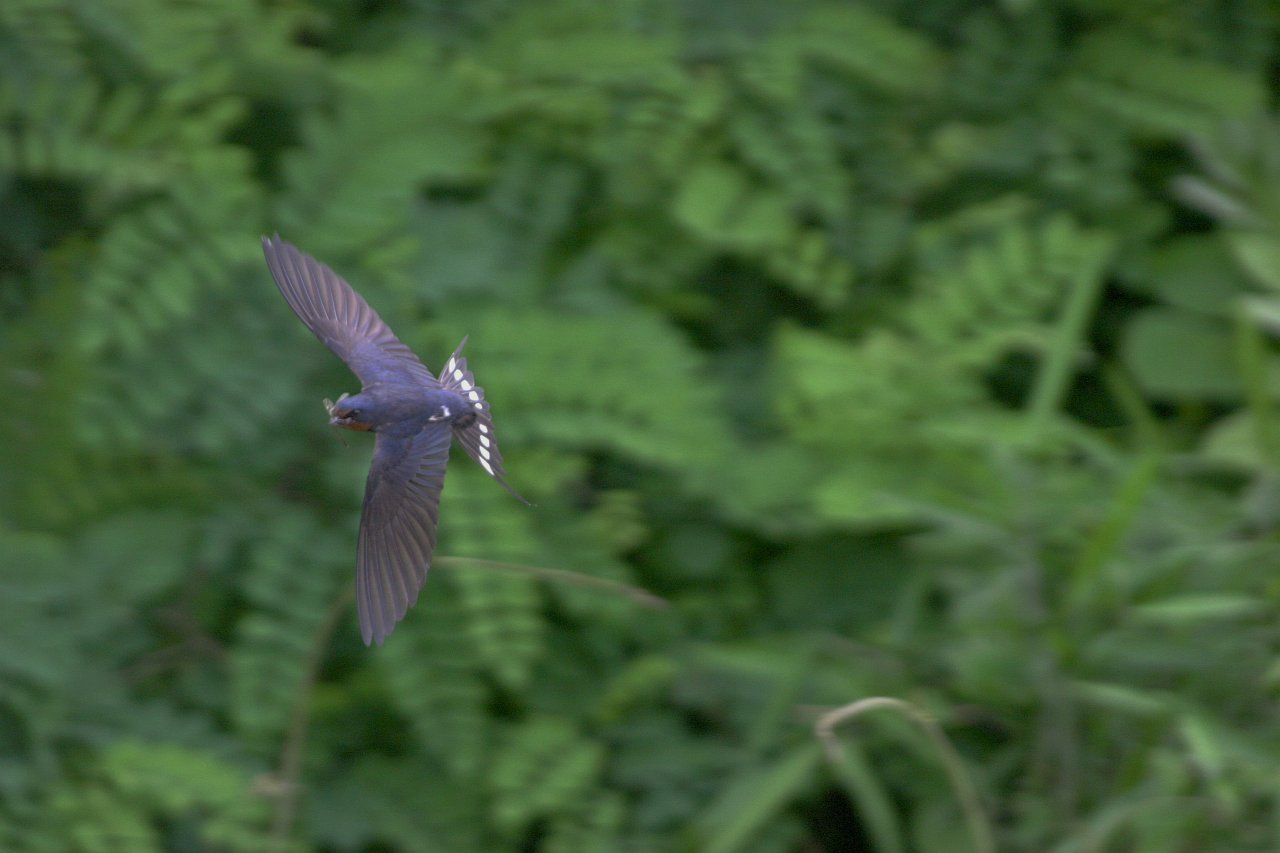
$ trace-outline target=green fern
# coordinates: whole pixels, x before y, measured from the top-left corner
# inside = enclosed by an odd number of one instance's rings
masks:
[[[23,650],[22,655],[9,655],[0,667],[0,710],[12,737],[0,788],[0,800],[24,801],[40,779],[56,778],[63,761],[61,751],[71,744],[83,746],[100,738],[100,727],[121,729],[132,716],[130,694],[117,679],[103,675],[133,666],[153,642],[160,620],[157,613],[193,558],[197,524],[180,512],[133,511],[88,527],[74,542],[64,544],[47,535],[0,532],[0,553],[4,555],[3,602],[0,608],[0,646]]]
[[[332,778],[319,781],[310,797],[307,823],[315,840],[342,850],[377,844],[408,853],[483,853],[494,848],[495,839],[488,829],[483,809],[484,791],[450,773],[441,765],[417,757],[391,758],[375,754],[364,754]]]
[[[286,155],[283,171],[287,189],[272,216],[279,229],[304,245],[325,246],[331,263],[356,250],[387,242],[390,235],[405,226],[412,211],[418,184],[426,180],[469,181],[479,174],[485,139],[466,111],[468,93],[454,79],[447,77],[425,91],[421,86],[420,68],[439,62],[428,47],[417,52],[418,62],[375,63],[352,60],[335,92],[335,109],[329,114],[308,112],[301,125],[302,146]]]
[[[630,98],[627,109],[615,116],[607,131],[598,135],[590,151],[594,161],[599,163],[607,179],[611,196],[626,210],[661,203],[664,189],[679,180],[686,167],[706,145],[705,136],[722,119],[728,93],[727,87],[718,76],[690,78],[684,87],[675,92],[648,92]]]
[[[494,796],[491,816],[497,827],[510,837],[524,829],[535,819],[573,811],[574,807],[596,781],[603,756],[599,745],[580,736],[569,723],[558,718],[532,719],[504,732],[490,771],[490,785]]]
[[[463,566],[454,569],[450,581],[465,622],[461,641],[469,644],[480,668],[504,687],[517,690],[526,687],[534,665],[544,651],[544,630],[540,595],[535,581],[527,577]],[[529,511],[479,473],[454,472],[451,478],[444,503],[451,521],[441,533],[440,553],[512,562],[526,561],[535,551]]]
[[[941,59],[936,48],[924,37],[899,25],[869,7],[831,4],[820,7],[802,21],[791,36],[802,55],[830,66],[871,87],[892,93],[924,93],[935,87],[940,79]]]
[[[1051,308],[1061,305],[1072,289],[1087,287],[1100,276],[1111,249],[1111,242],[1105,234],[1083,230],[1065,217],[1054,217],[1033,227],[1015,225],[996,231],[989,246],[975,245],[958,258],[959,268],[929,275],[921,285],[924,292],[904,308],[904,329],[915,342],[939,352],[946,349],[964,365],[987,366],[1012,345],[1034,345],[1038,326]]]
[[[1224,119],[1248,116],[1260,110],[1267,99],[1259,81],[1213,62],[1178,54],[1119,30],[1097,32],[1081,44],[1079,59],[1080,77],[1067,85],[1069,93],[1109,115],[1122,120],[1137,131],[1165,135],[1206,132]]]
[[[350,584],[351,551],[342,546],[343,538],[320,527],[311,515],[276,505],[273,522],[256,549],[254,561],[244,581],[244,593],[253,610],[237,626],[237,639],[231,658],[231,711],[238,730],[266,754],[273,754],[295,708],[304,695],[310,662],[330,639],[321,629],[340,592]]]
[[[860,730],[861,761],[825,773],[803,721],[860,695],[910,695],[949,729],[1000,819],[1000,850],[1272,848],[1277,837],[1265,689],[1275,681],[1270,580],[1277,501],[1265,454],[1277,260],[1275,122],[1246,118],[1273,100],[1276,21],[1266,1],[1035,4],[649,1],[296,3],[12,0],[0,4],[0,483],[0,842],[2,850],[391,849],[404,851],[795,849],[857,841],[864,824],[879,845],[958,850],[954,800],[916,739]],[[320,398],[355,388],[353,376],[295,321],[263,270],[257,235],[277,230],[341,271],[430,366],[468,333],[514,484],[538,505],[527,509],[456,455],[443,496],[440,551],[420,600],[384,647],[363,649],[347,602],[369,437],[345,451],[325,433]],[[1204,177],[1174,186],[1208,221],[1174,208],[1167,189],[1190,132]],[[1154,362],[1183,386],[1206,375],[1234,389],[1213,404],[1152,385]],[[646,585],[668,604],[648,608],[594,580]]]
[[[2,79],[29,84],[33,82],[32,75],[39,69],[66,79],[85,74],[85,63],[79,31],[73,15],[64,8],[39,0],[16,0],[0,9],[0,37],[7,49],[0,56],[4,71]]]
[[[171,847],[174,831],[179,825],[202,845],[226,851],[260,851],[266,843],[267,802],[253,794],[249,774],[206,753],[170,745],[125,741],[106,749],[91,766],[87,781],[78,785],[66,784],[50,792],[35,822],[22,831],[23,849],[74,851],[78,853],[110,853],[124,849],[158,853]]]
[[[927,276],[919,293],[903,310],[901,333],[876,332],[854,347],[792,329],[778,336],[777,378],[779,415],[796,439],[841,455],[818,491],[817,505],[822,513],[849,519],[908,518],[952,488],[976,488],[986,476],[939,451],[942,446],[982,447],[1001,432],[1011,440],[1016,434],[1012,419],[993,408],[978,416],[985,395],[981,374],[1014,346],[1040,350],[1048,328],[1043,324],[1073,289],[1094,287],[1110,248],[1106,237],[1083,231],[1066,220],[1052,219],[1036,228],[1016,224],[997,231],[991,244],[967,247],[959,258],[944,252],[949,271]],[[943,412],[973,409],[968,422],[949,420]],[[886,446],[871,447],[867,436],[893,436]],[[917,369],[922,356],[935,366],[926,376]],[[920,463],[931,459],[953,469],[945,472]]]
[[[524,85],[541,83],[567,87],[588,85],[595,88],[635,85],[654,86],[678,84],[681,79],[675,68],[676,43],[672,35],[631,32],[621,11],[577,0],[558,0],[541,8],[521,10],[509,17],[493,36],[492,51],[486,58],[510,79]]]
[[[789,237],[791,219],[786,197],[771,187],[755,183],[748,174],[719,158],[694,165],[673,202],[672,217],[700,239],[729,251],[748,252],[775,248]]]
[[[705,469],[724,449],[724,440],[730,433],[717,411],[709,386],[699,378],[700,360],[670,327],[648,313],[637,311],[606,317],[560,317],[547,312],[527,312],[518,317],[504,311],[491,311],[474,318],[472,337],[477,363],[520,365],[519,373],[486,372],[485,383],[492,397],[505,402],[504,432],[521,443],[536,437],[577,449],[607,448],[643,462],[669,468],[681,466]],[[519,343],[508,333],[513,327],[522,329]],[[589,362],[581,357],[582,351],[595,354]]]
[[[622,849],[623,839],[621,831],[625,813],[625,804],[620,794],[611,792],[600,795],[587,797],[571,812],[553,820],[550,825],[547,838],[542,847],[549,853],[607,853]]]
[[[418,605],[396,632],[399,641],[381,648],[378,655],[378,666],[394,704],[407,719],[420,747],[459,779],[475,779],[487,755],[493,723],[487,715],[489,695],[481,675],[481,663],[467,636],[470,615],[462,607],[452,574],[438,568],[432,571]]]

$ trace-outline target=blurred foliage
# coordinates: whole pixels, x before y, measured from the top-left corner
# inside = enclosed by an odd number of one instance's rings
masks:
[[[220,0],[5,0],[0,14],[0,710],[0,846],[7,850],[798,851],[968,850],[961,812],[931,744],[902,720],[877,716],[848,725],[843,758],[825,760],[811,729],[819,711],[872,695],[897,696],[936,717],[956,744],[1006,852],[1280,850],[1280,629],[1280,433],[1275,404],[1280,378],[1280,121],[1275,114],[1280,15],[1268,0],[736,3],[711,0],[400,2]],[[418,605],[383,648],[359,645],[349,598],[367,442],[344,449],[329,436],[319,403],[355,380],[297,324],[269,281],[256,236],[277,231],[346,274],[431,366],[470,333],[469,354],[494,403],[514,484],[538,504],[530,511],[456,459],[443,498],[440,555],[556,568],[650,588],[672,604],[657,612],[601,591],[453,559],[436,566]]]

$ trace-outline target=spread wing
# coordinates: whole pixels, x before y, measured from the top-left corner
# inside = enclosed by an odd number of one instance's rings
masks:
[[[515,497],[525,503],[530,503],[513,489],[505,479],[506,474],[494,431],[489,404],[485,397],[483,388],[475,384],[475,378],[461,352],[467,341],[465,337],[454,353],[446,362],[442,370],[439,380],[444,387],[457,393],[468,400],[476,417],[467,427],[454,427],[454,433],[468,455]]]
[[[439,508],[452,434],[448,421],[429,423],[413,437],[396,437],[382,432],[377,435],[373,460],[367,481],[357,551],[357,608],[363,642],[381,644],[418,598],[435,547]]]
[[[295,313],[316,336],[348,365],[366,387],[378,383],[403,384],[407,382],[437,389],[439,383],[410,349],[401,342],[368,304],[335,272],[277,236],[263,239],[264,256],[278,288]]]

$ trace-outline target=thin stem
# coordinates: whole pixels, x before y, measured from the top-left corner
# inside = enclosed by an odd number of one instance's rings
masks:
[[[286,850],[296,814],[301,788],[300,780],[304,750],[309,724],[311,698],[324,656],[334,630],[347,611],[353,594],[353,587],[344,584],[342,591],[336,596],[312,640],[304,666],[303,680],[293,707],[281,751],[277,774],[279,795],[270,831],[270,850],[282,853]]]
[[[983,853],[995,853],[996,849],[993,835],[977,791],[964,767],[963,760],[934,718],[910,703],[891,697],[869,697],[840,707],[826,713],[815,724],[815,733],[822,743],[830,761],[841,762],[845,752],[834,730],[839,724],[872,710],[887,708],[897,711],[918,725],[937,749],[966,819],[975,849]]]
[[[1266,336],[1258,324],[1258,320],[1250,312],[1250,303],[1246,303],[1242,309],[1237,311],[1235,333],[1236,357],[1240,367],[1248,410],[1252,423],[1255,443],[1259,456],[1269,469],[1274,470],[1279,454],[1273,399],[1269,374],[1269,362],[1270,350]],[[1258,299],[1251,304],[1259,304]]]
[[[279,853],[285,852],[295,818],[301,789],[302,760],[309,724],[310,702],[324,654],[334,630],[347,611],[353,594],[353,587],[346,586],[334,600],[311,644],[304,666],[304,678],[294,705],[281,750],[274,791],[279,794],[270,832],[270,849]],[[454,568],[472,565],[478,568],[531,575],[550,582],[570,584],[620,594],[639,604],[658,609],[670,606],[666,600],[645,590],[615,581],[558,569],[467,557],[438,556],[432,561],[435,566]]]
[[[433,565],[445,568],[461,568],[469,564],[479,568],[530,575],[549,582],[593,588],[622,595],[639,604],[656,609],[665,609],[670,605],[667,600],[643,589],[612,580],[565,570],[477,558],[454,556],[436,556],[433,561]]]
[[[1110,252],[1109,245],[1095,246],[1095,259],[1083,269],[1077,271],[1067,285],[1070,289],[1046,357],[1040,369],[1027,406],[1028,420],[1033,434],[1041,435],[1048,429],[1053,415],[1059,406],[1074,373],[1081,342],[1085,338],[1104,279],[1101,269],[1102,262]]]

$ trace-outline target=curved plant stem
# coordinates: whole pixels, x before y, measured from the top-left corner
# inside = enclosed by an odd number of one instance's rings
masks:
[[[981,853],[995,853],[996,849],[992,832],[977,791],[964,767],[962,759],[936,720],[930,715],[910,703],[891,697],[869,697],[837,708],[826,713],[815,722],[815,733],[822,743],[830,761],[837,762],[843,760],[844,750],[835,732],[835,726],[869,711],[886,708],[895,710],[918,725],[934,745],[938,752],[966,819],[975,849]]]
[[[670,605],[666,600],[643,589],[612,580],[565,570],[476,558],[452,556],[438,556],[433,561],[433,565],[448,568],[463,567],[470,564],[480,568],[530,575],[549,582],[566,584],[597,589],[622,595],[641,605],[662,610]]]
[[[310,701],[324,656],[334,630],[349,608],[354,589],[349,585],[344,585],[342,591],[335,597],[323,621],[313,637],[304,666],[304,676],[292,710],[281,751],[276,775],[278,783],[278,798],[271,825],[269,850],[281,853],[287,849],[301,791],[301,779],[302,761],[309,723]]]
[[[273,788],[278,797],[270,832],[270,850],[282,853],[286,850],[296,815],[301,786],[302,761],[309,722],[310,702],[323,658],[334,630],[349,608],[354,588],[345,584],[342,592],[335,598],[312,641],[304,667],[304,678],[293,708],[281,751]],[[530,575],[549,582],[570,584],[619,594],[647,607],[664,608],[669,605],[666,600],[645,590],[615,581],[564,570],[467,557],[438,556],[432,561],[435,566],[458,568],[473,564],[476,568]]]

